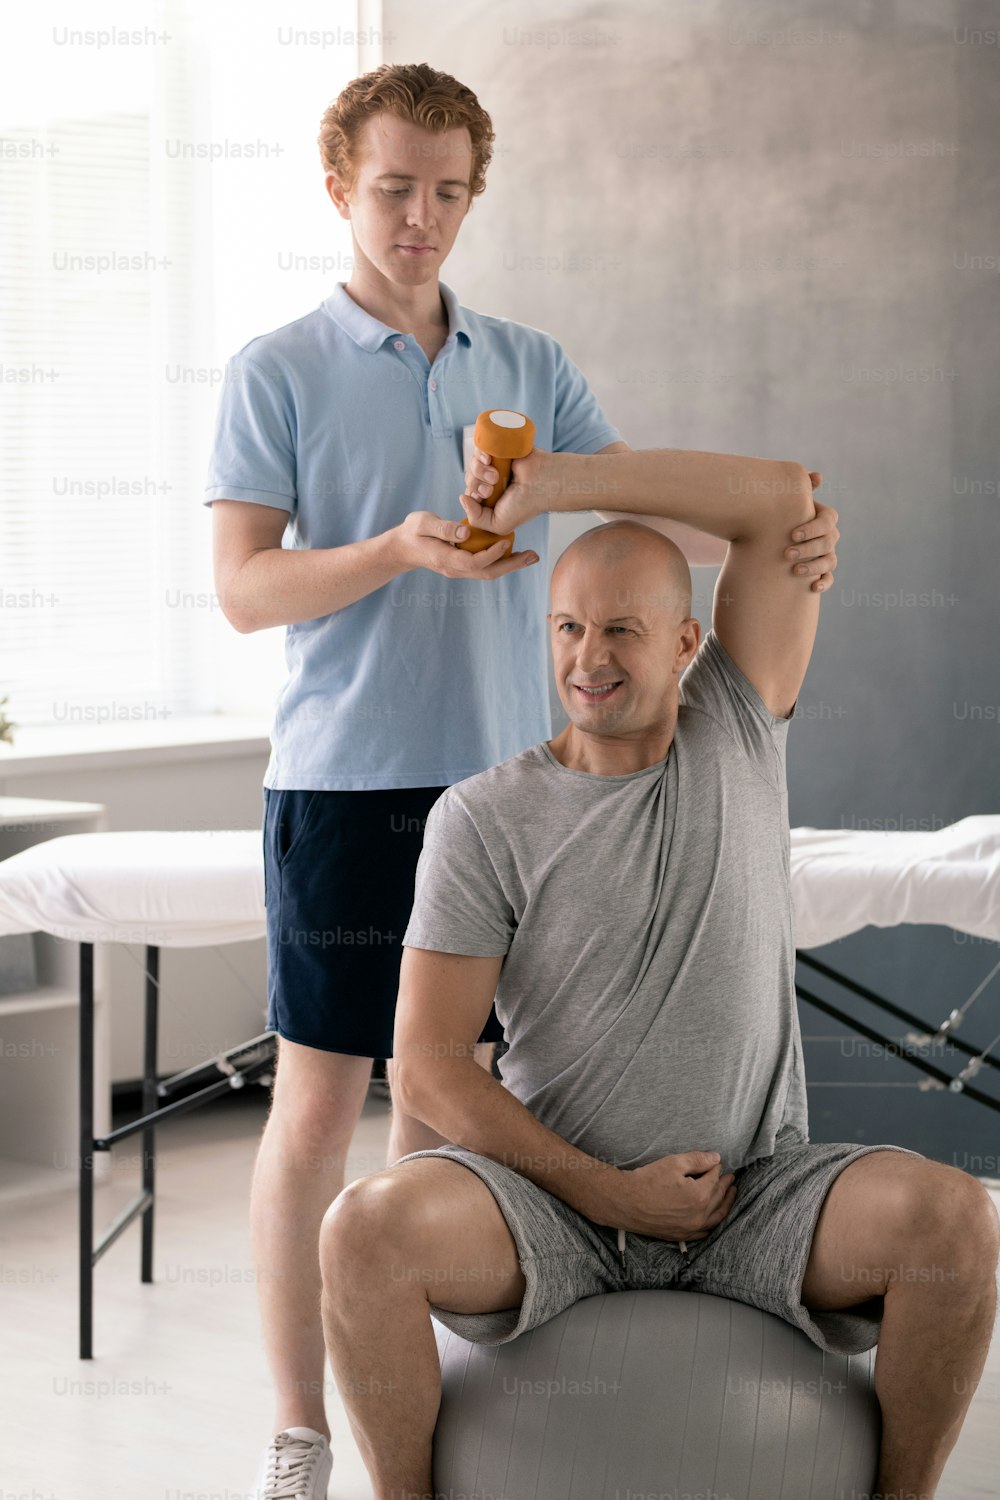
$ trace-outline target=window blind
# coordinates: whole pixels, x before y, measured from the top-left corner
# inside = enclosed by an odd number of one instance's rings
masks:
[[[144,37],[140,45],[97,44],[72,6],[11,22],[0,112],[0,695],[9,694],[8,714],[19,726],[166,719],[185,713],[269,711],[284,676],[281,630],[240,637],[222,616],[213,592],[210,510],[200,505],[225,359],[249,339],[311,310],[350,269],[291,275],[280,263],[288,248],[318,259],[350,247],[349,232],[325,200],[315,138],[321,112],[348,79],[379,61],[370,48],[287,43],[278,14],[263,0],[237,7],[221,0],[204,9],[185,0],[147,0],[107,19]],[[262,134],[277,148],[265,162],[212,161],[212,144]],[[300,20],[324,29],[357,25],[359,6],[305,0]]]

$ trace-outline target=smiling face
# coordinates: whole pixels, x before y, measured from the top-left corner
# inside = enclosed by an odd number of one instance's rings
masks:
[[[391,283],[416,286],[437,278],[440,266],[448,255],[471,203],[470,181],[473,161],[470,133],[465,126],[436,133],[383,111],[365,121],[360,140],[362,155],[355,183],[344,185],[333,172],[326,175],[326,187],[340,215],[351,222],[356,257],[363,257]]]
[[[671,737],[676,723],[679,676],[696,651],[701,627],[690,615],[690,573],[681,551],[661,533],[635,523],[619,522],[596,528],[576,540],[560,557],[552,574],[550,626],[555,675],[560,698],[573,727],[587,739],[629,741],[654,748],[664,736]]]

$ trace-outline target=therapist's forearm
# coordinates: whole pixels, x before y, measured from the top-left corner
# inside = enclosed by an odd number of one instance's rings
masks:
[[[513,1168],[599,1225],[615,1226],[616,1187],[623,1170],[576,1149],[539,1122],[519,1100],[471,1058],[451,1057],[424,1064],[419,1082],[401,1072],[397,1081],[402,1107],[450,1141]]]
[[[804,466],[796,462],[670,449],[587,455],[557,454],[547,509],[562,512],[593,509],[598,496],[601,511],[666,517],[728,542],[750,538],[773,526],[776,510],[800,509],[806,501],[813,515],[811,480]]]
[[[344,608],[389,583],[409,567],[399,556],[394,530],[368,539],[329,548],[283,549],[276,546],[254,551],[230,577],[222,602],[229,621],[243,633],[310,621]]]

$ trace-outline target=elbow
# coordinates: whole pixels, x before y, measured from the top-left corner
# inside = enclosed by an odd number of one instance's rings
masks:
[[[222,612],[228,623],[240,634],[251,634],[258,628],[252,618],[239,609],[232,606],[223,601],[219,601]]]
[[[790,462],[783,465],[783,472],[780,481],[776,488],[777,523],[783,527],[791,527],[813,519],[816,515],[813,486],[809,471],[800,463]]]
[[[249,634],[261,628],[250,606],[249,601],[244,598],[234,589],[232,579],[226,584],[217,588],[217,597],[219,606],[228,623],[240,634]]]
[[[251,617],[241,612],[223,604],[222,609],[224,616],[237,632],[241,634],[250,634],[255,632],[259,627]]]
[[[391,1092],[395,1106],[404,1113],[426,1123],[422,1110],[418,1078],[411,1067],[407,1068],[391,1061],[388,1067]]]

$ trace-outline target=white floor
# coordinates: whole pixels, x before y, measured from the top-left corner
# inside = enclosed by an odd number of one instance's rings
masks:
[[[247,1218],[250,1177],[266,1109],[265,1090],[255,1087],[250,1098],[180,1117],[159,1132],[155,1284],[139,1283],[139,1227],[133,1223],[102,1258],[96,1270],[95,1359],[77,1360],[76,1193],[72,1189],[0,1199],[0,1284],[3,1348],[0,1396],[4,1432],[0,1500],[252,1500],[257,1461],[270,1429],[273,1402],[259,1338]],[[1000,1335],[995,1334],[987,1367],[938,1492],[938,1500],[983,1500],[1000,1495]],[[328,1369],[328,1402],[335,1457],[330,1493],[337,1500],[369,1500],[371,1490]],[[96,1221],[101,1232],[138,1188],[138,1137],[121,1142],[111,1181],[97,1191]],[[388,1132],[388,1104],[371,1097],[355,1137],[347,1177],[358,1176],[384,1155]]]

